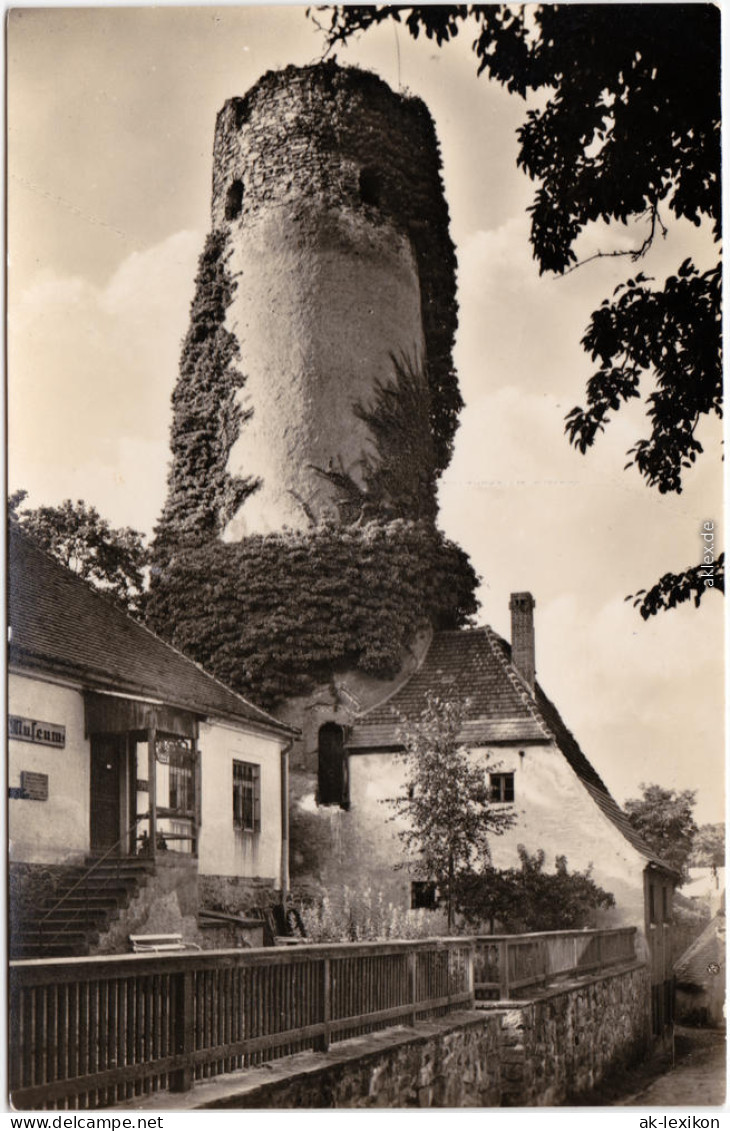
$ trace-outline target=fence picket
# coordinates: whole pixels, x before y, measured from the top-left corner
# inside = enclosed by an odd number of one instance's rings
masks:
[[[529,935],[476,936],[476,974],[475,991],[479,997],[503,1000],[524,995],[556,979],[587,975],[635,960],[635,945],[636,927],[609,929],[534,933]]]
[[[110,1105],[163,1088],[187,1091],[194,1079],[283,1056],[302,1049],[324,1047],[353,1035],[461,1008],[473,1001],[472,941],[442,939],[316,946],[304,944],[284,950],[225,951],[190,954],[17,961],[10,964],[12,1016],[11,1021],[10,1078],[14,1105],[18,1110],[81,1108]]]

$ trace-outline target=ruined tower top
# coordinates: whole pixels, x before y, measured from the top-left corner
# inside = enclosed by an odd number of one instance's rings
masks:
[[[240,368],[247,380],[240,405],[249,416],[228,462],[232,473],[257,477],[261,486],[244,504],[229,530],[229,538],[288,526],[301,528],[329,513],[336,493],[330,473],[366,490],[369,471],[389,457],[367,418],[383,389],[397,387],[397,365],[411,374],[411,395],[419,383],[433,480],[449,461],[460,399],[450,356],[456,326],[455,260],[441,180],[439,151],[430,115],[421,100],[396,94],[375,74],[326,64],[267,73],[244,97],[228,100],[218,117],[215,134],[212,214],[214,230],[227,233],[236,292],[226,320],[240,347]]]

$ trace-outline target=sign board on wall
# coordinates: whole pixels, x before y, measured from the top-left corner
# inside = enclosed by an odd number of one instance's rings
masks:
[[[11,715],[8,719],[8,736],[13,739],[60,748],[65,747],[65,726],[59,724],[39,721]]]
[[[22,794],[25,799],[40,801],[44,801],[48,800],[48,784],[49,780],[47,774],[27,771],[21,771],[20,777]]]

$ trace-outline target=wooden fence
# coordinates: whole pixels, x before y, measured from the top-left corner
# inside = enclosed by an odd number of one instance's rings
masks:
[[[15,1110],[98,1108],[116,1104],[160,1090],[185,1091],[196,1081],[308,1049],[326,1049],[330,1043],[399,1023],[409,1023],[472,1006],[474,1001],[474,940],[464,938],[398,942],[315,946],[186,954],[16,961],[10,964],[10,1090]]]
[[[499,1000],[519,999],[534,990],[569,977],[595,973],[632,961],[635,956],[635,927],[616,929],[548,932],[517,935],[476,936],[475,973],[475,989],[477,998]]]

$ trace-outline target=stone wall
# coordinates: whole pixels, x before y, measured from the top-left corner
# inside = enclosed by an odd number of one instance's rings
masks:
[[[197,922],[198,900],[197,879],[197,861],[190,855],[159,853],[156,859],[155,874],[150,874],[126,909],[122,910],[118,919],[114,919],[91,950],[91,954],[122,954],[130,951],[129,934],[181,934],[186,942],[204,943],[199,936]]]
[[[549,990],[530,1002],[499,1011],[501,1027],[501,1102],[503,1106],[553,1106],[590,1091],[608,1072],[643,1059],[649,1050],[651,1041],[649,972],[647,966],[637,964],[629,969],[584,980],[579,983]]]
[[[201,928],[198,923],[198,911],[207,908],[245,917],[253,914],[256,909],[280,900],[280,893],[272,880],[255,877],[217,876],[200,876],[197,872],[197,860],[177,854],[158,854],[156,861],[156,869],[117,920],[113,921],[92,949],[93,954],[119,954],[129,952],[129,934],[181,934],[185,942],[196,944],[206,950],[263,945],[263,929],[256,927],[244,928],[232,923]]]
[[[16,941],[21,939],[25,920],[32,917],[42,907],[57,899],[68,884],[75,881],[81,874],[81,868],[71,866],[29,863],[9,861],[7,875],[8,879],[7,900],[11,949]]]
[[[454,253],[441,181],[439,151],[430,115],[420,100],[401,96],[372,74],[327,64],[268,73],[242,98],[230,99],[218,116],[214,148],[212,219],[214,230],[227,232],[236,287],[227,322],[237,340],[246,381],[240,403],[247,420],[230,456],[229,471],[258,479],[260,485],[228,528],[229,539],[288,527],[302,529],[334,512],[338,489],[322,472],[333,471],[365,487],[364,465],[385,456],[360,411],[374,408],[379,388],[395,386],[394,357],[409,367],[417,379],[419,400],[427,405],[422,431],[434,431],[427,481],[448,462],[460,399],[450,351],[456,326]]]
[[[499,1018],[465,1011],[446,1018],[420,1023],[417,1028],[393,1028],[341,1043],[326,1054],[302,1053],[232,1077],[221,1077],[214,1085],[200,1085],[189,1097],[193,1108],[278,1109],[307,1108],[439,1108],[494,1107],[500,1104]]]
[[[650,989],[647,966],[637,963],[610,973],[550,989],[529,1001],[494,1004],[419,1023],[416,1027],[400,1026],[334,1044],[327,1053],[304,1052],[202,1083],[185,1095],[150,1096],[149,1106],[174,1109],[415,1108],[523,1107],[560,1106],[590,1092],[609,1072],[641,1061],[650,1050]],[[133,1105],[143,1111],[147,1105],[136,1100]]]
[[[280,890],[270,878],[216,875],[204,876],[200,875],[198,883],[200,908],[219,911],[244,916],[251,914],[257,908],[280,900]]]

